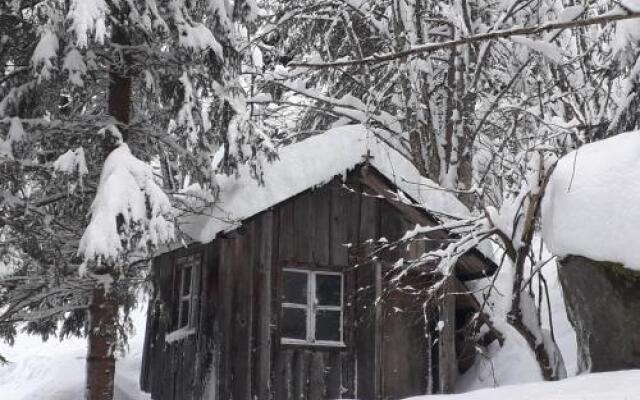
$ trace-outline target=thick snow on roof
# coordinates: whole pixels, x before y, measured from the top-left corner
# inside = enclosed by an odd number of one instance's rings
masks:
[[[562,158],[558,163],[550,181],[542,207],[543,238],[552,253],[560,256],[571,255],[579,255],[598,260],[623,263],[627,268],[640,270],[640,131],[621,134],[598,142],[586,145]]]
[[[221,175],[216,177],[220,190],[218,202],[207,218],[198,217],[187,219],[181,228],[196,241],[209,242],[221,231],[228,231],[237,227],[241,221],[269,208],[308,189],[327,183],[337,175],[343,174],[363,162],[363,157],[369,151],[372,158],[369,162],[405,193],[431,211],[450,215],[463,216],[468,214],[468,210],[452,193],[442,190],[433,182],[421,176],[412,164],[398,152],[377,139],[361,125],[349,125],[330,130],[297,143],[281,148],[278,153],[280,159],[266,165],[264,173],[264,185],[260,185],[256,180],[251,177],[247,166],[241,166],[237,177]]]

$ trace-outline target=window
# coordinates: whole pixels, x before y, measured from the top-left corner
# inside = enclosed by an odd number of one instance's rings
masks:
[[[281,334],[283,343],[294,344],[343,345],[343,278],[341,273],[313,271],[286,268],[284,272],[284,284],[282,304]]]
[[[194,305],[197,293],[196,288],[196,281],[198,274],[201,258],[201,254],[193,254],[185,257],[178,258],[176,265],[177,271],[175,283],[178,305],[176,324],[175,330],[193,327],[193,321]]]

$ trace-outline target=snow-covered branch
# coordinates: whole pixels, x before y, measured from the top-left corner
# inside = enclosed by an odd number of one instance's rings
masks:
[[[640,18],[640,12],[615,12],[588,18],[569,21],[554,21],[535,26],[504,29],[442,42],[419,45],[397,52],[375,55],[360,59],[350,59],[327,62],[313,62],[291,61],[288,66],[320,69],[325,68],[335,68],[388,62],[410,56],[430,53],[444,49],[448,49],[470,44],[522,35],[533,35],[556,30],[590,26]]]

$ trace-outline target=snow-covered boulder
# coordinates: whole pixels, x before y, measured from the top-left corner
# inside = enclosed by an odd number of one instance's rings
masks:
[[[620,263],[631,269],[640,270],[640,212],[640,131],[625,133],[597,142],[586,145],[560,159],[550,180],[542,207],[542,219],[543,237],[547,246],[552,253],[559,256],[579,255],[596,260]]]
[[[607,371],[640,367],[640,132],[629,132],[584,146],[562,158],[558,163],[549,184],[542,208],[542,227],[544,240],[551,252],[559,257],[559,275],[563,288],[568,315],[575,328],[578,344],[580,370]]]

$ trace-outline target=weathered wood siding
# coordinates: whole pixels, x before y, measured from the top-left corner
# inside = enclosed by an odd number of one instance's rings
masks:
[[[341,181],[335,181],[317,190],[306,192],[274,209],[274,217],[277,221],[276,240],[278,244],[273,266],[273,304],[274,330],[272,334],[273,352],[273,398],[278,400],[303,399],[316,400],[354,396],[356,387],[355,376],[355,362],[353,330],[356,299],[355,287],[358,271],[354,269],[355,259],[350,254],[347,244],[359,242],[359,217],[361,200],[359,195],[343,188]],[[342,271],[344,275],[345,295],[344,327],[346,348],[335,348],[287,345],[281,343],[279,325],[283,267],[302,267]]]
[[[424,340],[424,322],[419,315],[397,313],[397,309],[406,299],[395,297],[386,300],[383,307],[376,308],[374,302],[383,289],[383,277],[390,261],[407,251],[403,248],[384,254],[376,263],[365,263],[366,240],[384,236],[389,240],[396,239],[412,226],[389,202],[367,189],[351,173],[347,187],[338,178],[323,187],[305,192],[245,221],[242,227],[218,238],[212,243],[170,253],[156,259],[154,265],[157,296],[151,307],[141,381],[143,389],[150,391],[155,400],[201,399],[212,365],[218,371],[214,389],[209,388],[206,399],[235,400],[264,399],[285,400],[355,398],[366,400],[396,398],[424,393],[429,379],[429,372],[423,356],[430,349]],[[281,308],[283,267],[302,267],[342,271],[344,278],[344,348],[281,344],[279,327]],[[203,259],[196,334],[168,345],[164,339],[176,309],[172,292],[174,260],[186,251],[202,251]]]
[[[203,393],[206,370],[211,364],[213,353],[213,343],[208,339],[215,337],[214,331],[215,325],[207,322],[216,320],[217,307],[214,302],[217,297],[217,289],[212,287],[217,279],[217,265],[212,247],[197,245],[186,249],[182,249],[154,258],[153,269],[155,275],[154,284],[154,299],[150,301],[146,336],[141,375],[141,387],[152,394],[153,399],[199,399]],[[177,259],[190,254],[194,254],[200,257],[203,267],[199,271],[198,285],[192,288],[199,294],[193,310],[195,334],[187,336],[182,340],[169,343],[165,342],[165,335],[174,330],[177,307],[177,296],[175,292],[177,275],[174,266]]]

